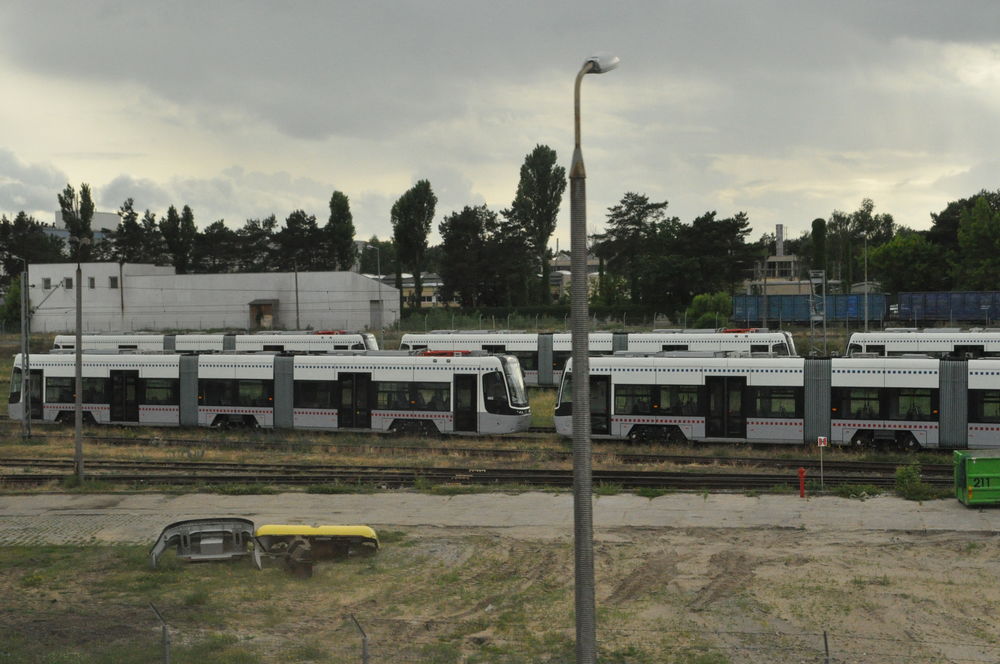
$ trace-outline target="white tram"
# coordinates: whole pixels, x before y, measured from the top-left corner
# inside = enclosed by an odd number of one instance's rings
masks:
[[[379,350],[374,334],[330,330],[310,333],[300,332],[284,333],[236,334],[182,334],[172,335],[144,334],[92,334],[82,335],[83,352],[186,352],[191,353],[214,352],[267,352],[322,353],[344,350]],[[63,335],[55,336],[53,350],[75,350],[75,335]]]
[[[892,446],[906,449],[1000,447],[1000,359],[959,360],[922,357],[866,358],[801,358],[719,357],[662,354],[655,356],[620,355],[590,358],[591,426],[593,437],[650,441],[750,442],[799,444],[816,442],[818,436],[826,436],[833,444],[860,446]],[[555,423],[560,435],[572,434],[572,366],[568,363],[557,401]]]
[[[571,333],[535,333],[500,331],[469,331],[440,330],[422,334],[410,333],[402,335],[400,350],[422,349],[447,351],[470,350],[484,350],[488,352],[512,354],[520,360],[527,385],[557,386],[561,379],[562,369],[571,354]],[[753,329],[725,330],[655,330],[649,333],[594,332],[589,335],[589,353],[595,355],[607,355],[619,351],[650,353],[667,351],[766,353],[781,356],[795,356],[796,352],[791,334],[784,331],[766,331]]]
[[[1000,330],[967,330],[944,328],[919,329],[915,328],[889,328],[883,331],[853,333],[848,342],[846,353],[852,355],[863,353],[884,356],[892,356],[917,353],[940,357],[951,356],[976,358],[981,357],[1000,357]]]
[[[405,431],[421,433],[498,434],[528,430],[531,416],[522,374],[516,357],[475,353],[459,355],[421,355],[395,351],[359,351],[320,355],[224,354],[179,355],[89,354],[83,356],[83,414],[90,423],[162,426],[238,426],[337,430]],[[75,356],[68,354],[32,355],[30,359],[31,418],[37,420],[72,422],[75,416]],[[22,356],[15,356],[8,413],[12,419],[22,419],[26,411],[22,391]]]

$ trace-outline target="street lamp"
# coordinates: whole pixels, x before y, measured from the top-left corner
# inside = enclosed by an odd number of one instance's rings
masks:
[[[376,250],[378,279],[379,310],[380,348],[384,350],[384,301],[382,295],[382,276],[380,264],[380,246],[372,244],[367,244],[364,249],[372,249]]]
[[[580,88],[583,77],[591,73],[604,73],[617,67],[620,61],[616,56],[601,54],[587,59],[576,76],[574,94],[575,143],[570,172],[571,279],[571,355],[574,379],[572,383],[572,426],[574,501],[576,660],[579,664],[594,664],[596,657],[594,570],[593,550],[592,477],[590,435],[590,400],[588,346],[588,276],[587,272],[585,171],[581,148]]]
[[[76,308],[75,357],[75,407],[74,430],[74,463],[77,482],[82,483],[84,475],[84,466],[82,444],[82,287],[82,272],[80,260],[83,247],[90,245],[92,240],[88,237],[70,237],[70,243],[76,247],[76,259],[75,286]]]

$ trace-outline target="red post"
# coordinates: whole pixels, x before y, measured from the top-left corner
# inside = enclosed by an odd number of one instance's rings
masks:
[[[800,497],[803,498],[805,497],[805,480],[806,472],[805,468],[800,467],[798,470],[799,483]]]

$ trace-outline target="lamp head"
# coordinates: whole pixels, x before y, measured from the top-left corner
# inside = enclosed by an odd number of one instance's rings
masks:
[[[620,60],[617,56],[602,52],[594,55],[587,59],[584,64],[592,64],[589,73],[605,73],[616,68],[620,64]]]

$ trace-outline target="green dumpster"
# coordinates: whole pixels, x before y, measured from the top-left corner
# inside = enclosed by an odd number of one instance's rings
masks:
[[[956,498],[965,505],[985,505],[1000,504],[1000,452],[976,452],[955,450],[954,455],[954,475]]]

